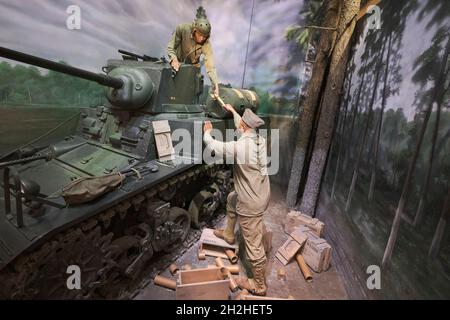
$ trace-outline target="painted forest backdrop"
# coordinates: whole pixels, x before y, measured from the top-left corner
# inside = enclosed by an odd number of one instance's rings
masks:
[[[353,54],[347,68],[346,78],[325,179],[324,195],[329,196],[336,211],[333,223],[343,226],[340,231],[347,230],[349,234],[343,235],[333,234],[335,241],[352,242],[348,249],[352,254],[343,252],[339,247],[336,253],[359,262],[361,267],[344,271],[356,273],[362,282],[367,277],[365,268],[371,265],[379,265],[383,267],[382,291],[365,294],[390,298],[450,298],[450,248],[448,219],[450,214],[450,58],[450,2],[437,0],[418,1],[402,0],[398,1],[382,1],[382,24],[380,30],[373,30],[361,24],[354,40]]]

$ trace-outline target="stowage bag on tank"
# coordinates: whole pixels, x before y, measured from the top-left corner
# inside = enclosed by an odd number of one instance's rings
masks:
[[[252,109],[252,111],[256,112],[259,105],[259,99],[257,95],[254,91],[242,89],[238,89],[225,87],[220,87],[220,96],[225,103],[230,104],[235,108],[238,113],[242,114],[246,108]],[[232,118],[232,114],[226,110],[209,94],[206,101],[206,110],[209,115],[215,118],[222,119],[228,118]]]
[[[71,183],[63,188],[61,194],[67,204],[72,205],[85,203],[91,201],[108,192],[120,186],[125,177],[125,176],[120,173],[114,173],[98,177],[83,177],[76,180]]]

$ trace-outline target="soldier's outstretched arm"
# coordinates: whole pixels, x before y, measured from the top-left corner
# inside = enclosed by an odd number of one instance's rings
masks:
[[[176,50],[179,46],[181,42],[181,31],[180,26],[177,26],[171,37],[167,47],[167,53],[169,58],[169,62],[172,62],[172,60],[177,59]]]
[[[204,135],[203,139],[207,148],[214,151],[217,156],[234,157],[236,153],[236,141],[224,142],[214,139],[211,135],[212,126],[210,121],[206,121],[204,127]]]
[[[203,47],[203,52],[205,61],[205,65],[206,71],[213,87],[214,89],[214,94],[219,94],[218,79],[215,64],[213,52],[211,44],[208,39],[208,41]]]
[[[237,112],[233,106],[229,104],[225,104],[225,109],[231,112],[232,112],[233,116],[234,124],[236,129],[239,129],[240,125],[241,117]]]

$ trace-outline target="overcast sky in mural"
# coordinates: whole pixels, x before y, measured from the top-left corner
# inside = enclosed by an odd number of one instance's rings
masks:
[[[212,42],[215,53],[218,72],[221,81],[236,86],[241,85],[248,29],[251,15],[252,0],[219,0],[199,1],[159,0],[155,1],[143,0],[25,0],[18,1],[0,0],[0,43],[4,46],[54,60],[64,60],[70,64],[97,72],[105,63],[108,58],[119,56],[116,50],[120,48],[132,51],[157,56],[164,56],[166,45],[177,23],[188,22],[193,20],[197,6],[203,3],[213,26]],[[246,76],[245,86],[257,85],[264,89],[268,88],[279,79],[279,75],[290,55],[284,35],[287,27],[299,22],[302,0],[256,0],[255,6],[249,57],[251,60],[257,53],[258,61],[252,61]],[[80,5],[82,18],[81,30],[70,30],[66,29],[67,7],[73,4]],[[286,71],[297,78],[300,70],[300,62],[294,67]]]

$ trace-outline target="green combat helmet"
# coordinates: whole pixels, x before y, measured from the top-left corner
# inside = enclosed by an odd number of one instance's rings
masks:
[[[208,19],[207,18],[205,9],[201,6],[197,9],[196,19],[194,20],[193,27],[193,31],[197,31],[203,35],[204,36],[209,38],[209,37],[211,33],[211,25]]]

